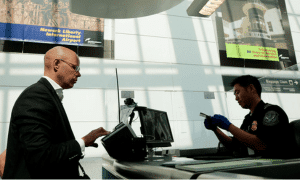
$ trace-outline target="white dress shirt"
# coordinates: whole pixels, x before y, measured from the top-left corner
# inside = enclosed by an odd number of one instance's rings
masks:
[[[63,97],[63,88],[59,85],[53,80],[50,78],[46,76],[41,76],[46,79],[47,79],[52,86],[56,92],[60,100],[62,101]],[[85,144],[83,140],[84,139],[79,138],[81,139],[76,139],[76,140],[79,144],[81,148],[82,154],[83,157],[85,154]]]

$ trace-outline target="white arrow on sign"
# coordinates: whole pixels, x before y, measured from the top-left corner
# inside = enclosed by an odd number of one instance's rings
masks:
[[[298,85],[298,81],[293,82],[297,85]]]

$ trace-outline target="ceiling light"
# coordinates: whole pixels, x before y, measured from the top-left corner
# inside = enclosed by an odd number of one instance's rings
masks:
[[[207,5],[204,5],[208,7],[216,10],[219,6],[220,5],[214,4],[210,3],[212,4],[205,4]]]
[[[212,12],[204,11],[206,10],[201,10],[200,13],[204,15],[208,16],[212,15]]]
[[[194,0],[187,10],[188,15],[190,16],[207,17],[208,17],[214,13],[225,1],[226,0]]]
[[[224,0],[208,0],[212,3],[215,4],[220,5],[226,1]]]

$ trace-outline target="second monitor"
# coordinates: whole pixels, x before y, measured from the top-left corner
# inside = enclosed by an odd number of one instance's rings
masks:
[[[167,147],[171,146],[171,142],[174,142],[170,125],[168,117],[166,112],[147,108],[146,110],[139,111],[139,115],[141,123],[141,132],[145,138],[146,140],[147,147],[151,148],[158,147]]]

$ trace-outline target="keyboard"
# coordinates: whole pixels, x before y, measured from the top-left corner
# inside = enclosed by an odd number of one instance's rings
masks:
[[[233,159],[236,157],[231,156],[227,155],[229,156],[214,155],[205,155],[203,156],[199,156],[193,157],[193,159],[198,160],[222,160],[229,159]]]
[[[237,168],[241,168],[255,166],[268,165],[272,165],[272,162],[268,160],[242,160],[240,161],[234,161],[218,162],[205,164],[187,165],[182,165],[174,166],[178,169],[190,171],[194,172],[213,171],[230,169]]]

